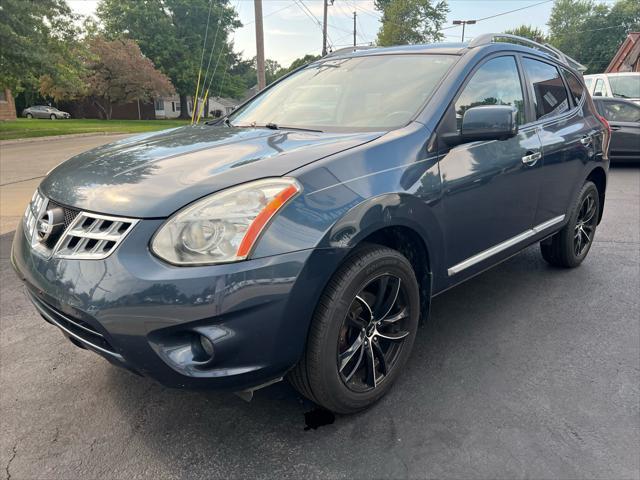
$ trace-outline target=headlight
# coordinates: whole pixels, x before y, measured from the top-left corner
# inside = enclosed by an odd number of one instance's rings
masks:
[[[278,210],[301,191],[301,186],[292,178],[275,178],[252,182],[219,192],[204,198],[176,213],[156,233],[151,243],[151,249],[159,257],[173,264],[185,265],[210,264],[232,262],[247,258],[262,231]]]

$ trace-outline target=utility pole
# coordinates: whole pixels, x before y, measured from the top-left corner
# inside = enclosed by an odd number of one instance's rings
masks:
[[[328,27],[328,6],[333,6],[335,0],[323,0],[323,37],[322,56],[327,55],[328,51],[327,47],[328,35],[327,31]]]
[[[260,91],[266,87],[265,67],[264,44],[263,19],[262,6],[262,0],[254,0],[255,27],[256,35],[256,48],[257,70],[258,91]]]
[[[323,36],[322,55],[323,57],[327,55],[327,31],[328,9],[328,1],[330,0],[323,0]]]
[[[465,32],[465,28],[466,24],[476,24],[476,20],[454,20],[452,25],[462,25],[462,42],[464,42]]]
[[[356,19],[357,13],[355,10],[353,13],[353,43],[354,49],[356,46]]]

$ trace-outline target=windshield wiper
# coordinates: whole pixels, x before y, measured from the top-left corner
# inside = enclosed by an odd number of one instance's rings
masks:
[[[265,128],[268,128],[274,130],[296,130],[301,131],[318,132],[322,132],[322,130],[307,128],[291,126],[282,126],[272,122],[269,122],[264,125]]]

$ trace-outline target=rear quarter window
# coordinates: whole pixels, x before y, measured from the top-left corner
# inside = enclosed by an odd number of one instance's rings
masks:
[[[565,69],[562,69],[563,74],[572,97],[576,105],[581,101],[584,94],[584,88],[578,79],[572,73]]]

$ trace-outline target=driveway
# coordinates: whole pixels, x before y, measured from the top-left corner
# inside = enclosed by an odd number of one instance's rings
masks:
[[[97,135],[77,137],[48,139],[27,140],[17,143],[11,142],[4,144],[0,142],[0,235],[14,230],[18,221],[22,216],[27,205],[35,189],[48,171],[63,161],[77,154],[100,145],[124,138],[130,135]]]
[[[2,427],[0,462],[7,478],[114,478],[451,478],[480,479],[553,478],[639,479],[640,472],[639,382],[640,378],[640,168],[621,168],[612,170],[605,214],[589,257],[579,269],[561,270],[546,266],[535,246],[497,267],[434,299],[430,321],[420,329],[408,367],[388,396],[368,411],[307,431],[304,414],[314,409],[284,382],[258,392],[250,404],[230,394],[171,390],[116,368],[95,355],[72,346],[54,327],[44,322],[28,303],[9,263],[10,235],[1,236],[0,408]]]

